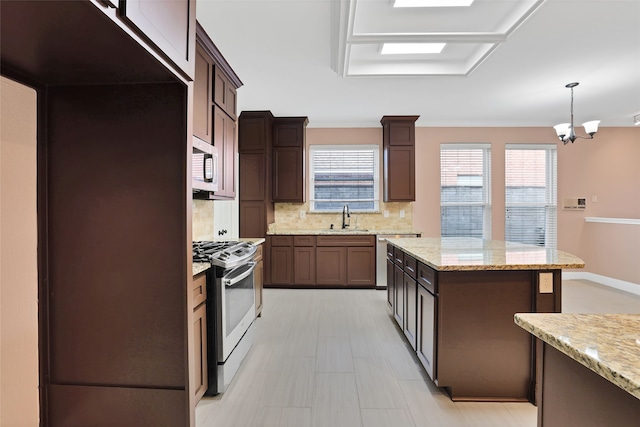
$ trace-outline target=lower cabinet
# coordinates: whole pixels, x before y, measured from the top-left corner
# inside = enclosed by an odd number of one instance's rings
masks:
[[[404,276],[404,289],[405,303],[403,331],[413,349],[416,350],[416,338],[417,316],[416,310],[417,306],[416,304],[417,298],[417,289],[416,280],[405,273]]]
[[[192,287],[192,291],[193,297],[192,301],[193,311],[193,325],[194,359],[193,363],[195,376],[195,402],[199,401],[204,394],[208,387],[207,354],[206,298],[206,273],[203,272],[193,278]]]
[[[302,235],[298,236],[278,235],[271,235],[269,239],[270,247],[270,285],[277,286],[294,286],[307,287],[314,286],[337,287],[363,287],[374,288],[376,280],[376,252],[374,235],[343,235],[337,236],[317,235]]]
[[[405,283],[404,282],[404,273],[401,267],[394,263],[393,267],[394,285],[394,302],[393,311],[394,317],[399,326],[404,329],[404,303],[405,299],[404,292]]]
[[[347,264],[347,247],[318,247],[316,250],[316,264],[317,268],[316,279],[317,286],[342,286],[346,284],[347,276],[346,266]]]
[[[436,299],[433,293],[429,292],[422,284],[418,284],[417,295],[417,339],[416,348],[417,356],[423,366],[431,379],[435,381],[435,361],[436,307]]]

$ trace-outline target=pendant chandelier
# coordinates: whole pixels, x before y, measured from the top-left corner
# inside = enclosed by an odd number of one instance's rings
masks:
[[[565,145],[570,141],[572,144],[577,138],[588,139],[593,139],[593,135],[597,132],[600,121],[596,120],[583,123],[582,125],[589,136],[577,136],[574,129],[573,106],[573,97],[574,87],[578,86],[579,82],[572,82],[564,86],[571,89],[571,110],[570,123],[562,123],[554,126],[558,137]]]

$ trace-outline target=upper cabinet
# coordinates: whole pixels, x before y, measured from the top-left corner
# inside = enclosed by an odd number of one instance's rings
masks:
[[[384,116],[381,121],[383,128],[383,152],[384,158],[383,162],[384,176],[384,202],[398,202],[415,201],[415,122],[419,116]]]
[[[195,12],[196,2],[189,0],[179,0],[152,2],[145,0],[120,0],[119,13],[123,19],[133,26],[139,33],[153,45],[172,63],[188,77],[194,77],[194,45],[196,19],[195,21]],[[112,5],[117,2],[111,0],[102,1]]]
[[[213,145],[217,152],[217,164],[215,168],[217,175],[218,190],[204,194],[195,192],[197,198],[222,199],[234,199],[236,194],[235,171],[235,159],[238,148],[237,144],[236,99],[237,89],[243,84],[198,22],[196,34],[197,44],[195,66],[193,122],[193,132],[195,136]]]
[[[272,197],[274,202],[306,203],[305,166],[305,132],[308,121],[307,117],[280,117],[274,119],[273,130],[273,193]]]

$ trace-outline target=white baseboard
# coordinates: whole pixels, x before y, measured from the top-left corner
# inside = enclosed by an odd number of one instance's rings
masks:
[[[638,295],[640,295],[640,284],[637,284],[593,273],[578,271],[566,272],[562,271],[562,279],[573,280],[588,280],[600,284],[624,291]]]

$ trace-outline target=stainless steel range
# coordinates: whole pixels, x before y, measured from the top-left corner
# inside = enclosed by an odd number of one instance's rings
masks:
[[[207,318],[208,342],[214,344],[208,346],[208,363],[209,387],[204,395],[211,396],[225,391],[253,343],[255,311],[255,293],[253,272],[255,265],[253,258],[256,248],[252,243],[239,241],[221,242],[200,241],[193,243],[193,262],[210,262],[213,267],[209,271],[207,281]]]

